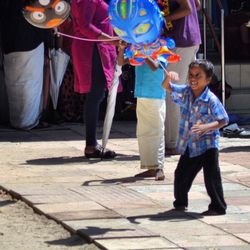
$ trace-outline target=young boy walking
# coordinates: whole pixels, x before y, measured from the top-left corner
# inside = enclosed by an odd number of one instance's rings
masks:
[[[193,181],[198,172],[203,168],[204,178],[206,189],[211,201],[207,210],[201,214],[205,216],[214,215],[222,215],[226,213],[227,206],[224,199],[223,190],[218,157],[219,129],[227,124],[229,120],[226,112],[223,106],[217,97],[207,87],[211,80],[213,74],[214,68],[212,63],[206,60],[199,59],[193,62],[189,65],[188,80],[189,85],[176,85],[171,83],[171,75],[167,72],[163,82],[163,86],[170,94],[174,102],[180,105],[181,113],[181,118],[179,126],[179,135],[177,143],[177,150],[181,155],[175,172],[174,189],[174,194],[175,200],[173,204],[176,210],[180,210],[185,211],[188,206],[188,193],[191,187]]]
[[[147,170],[134,176],[136,177],[155,177],[155,181],[161,181],[165,179],[164,170],[163,172],[165,157],[165,148],[164,127],[166,108],[165,99],[166,91],[162,86],[162,82],[164,78],[164,71],[156,61],[150,58],[147,58],[144,64],[135,68],[135,96],[137,99],[136,115],[137,113],[137,131],[136,131],[138,142],[141,165],[141,169],[145,169]],[[127,45],[124,41],[119,44],[118,63],[119,65],[123,65],[129,61],[124,56],[124,52]]]

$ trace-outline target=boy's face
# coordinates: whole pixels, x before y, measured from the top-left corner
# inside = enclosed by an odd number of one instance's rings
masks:
[[[188,76],[188,81],[191,88],[195,97],[198,97],[202,93],[205,88],[209,83],[211,79],[207,77],[203,69],[201,68],[197,65],[198,66],[193,66],[193,67],[189,69]]]

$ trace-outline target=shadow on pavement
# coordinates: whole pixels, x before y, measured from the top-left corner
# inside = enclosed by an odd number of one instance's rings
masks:
[[[71,235],[73,236],[63,239],[55,240],[51,241],[47,241],[45,242],[49,244],[50,245],[61,245],[70,247],[75,246],[83,246],[85,244],[89,244],[84,239],[76,235]]]
[[[108,232],[115,232],[130,231],[134,231],[134,229],[128,228],[121,229],[120,227],[120,229],[104,228],[88,226],[86,228],[82,229],[78,229],[77,232],[78,233],[87,237],[97,236],[99,235],[101,236]]]
[[[76,163],[87,162],[90,164],[96,163],[102,161],[114,161],[111,159],[89,159],[84,156],[70,157],[64,156],[59,157],[43,158],[27,160],[26,163],[32,165],[56,165],[69,164]],[[126,155],[118,154],[116,158],[113,160],[118,161],[132,161],[139,160],[139,156],[130,156]]]
[[[177,211],[174,209],[172,209],[167,211],[155,214],[151,214],[138,216],[128,217],[127,219],[132,223],[137,224],[141,224],[136,220],[144,219],[148,219],[152,221],[166,221],[179,222],[183,221],[196,220],[203,217],[200,213],[190,212],[185,212]]]
[[[11,205],[16,203],[16,201],[14,200],[3,200],[5,201],[0,201],[0,207]]]
[[[109,179],[103,180],[93,180],[87,181],[82,184],[82,186],[100,186],[104,184],[117,184],[115,185],[119,184],[130,183],[134,183],[139,180],[137,179],[143,179],[141,178],[129,177],[126,177],[122,178]],[[97,184],[94,184],[95,183]]]
[[[250,152],[250,146],[239,146],[235,147],[231,147],[225,148],[221,150],[219,151],[223,153],[239,152]]]
[[[88,162],[89,160],[83,156],[80,156],[76,157],[59,157],[45,158],[41,158],[37,159],[27,160],[26,163],[32,165],[55,165],[70,164],[75,163]]]

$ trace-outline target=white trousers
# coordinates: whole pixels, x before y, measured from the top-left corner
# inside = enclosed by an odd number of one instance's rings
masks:
[[[141,168],[146,169],[154,169],[156,168],[161,169],[164,167],[165,153],[164,122],[165,122],[166,107],[165,99],[155,99],[141,98],[137,98],[137,106],[136,110],[137,118],[137,135],[141,165]]]
[[[170,96],[167,92],[166,101],[166,109],[165,132],[165,144],[166,148],[175,148],[176,146],[177,139],[178,135],[180,115],[180,110],[179,106],[172,101]],[[179,79],[178,83],[181,84],[187,83],[187,81],[188,67],[191,62],[196,59],[196,53],[198,52],[199,46],[195,46],[184,48],[175,48],[173,51],[181,56],[181,60],[179,63],[173,64],[168,64],[167,69],[169,71],[174,71],[178,73],[179,75]]]
[[[42,103],[43,81],[44,52],[44,45],[42,42],[38,47],[31,51],[19,52],[14,52],[4,55],[4,63],[5,81],[8,99],[9,107],[10,119],[10,123],[13,127],[26,130],[30,129],[34,127],[39,123],[39,119],[42,111]]]

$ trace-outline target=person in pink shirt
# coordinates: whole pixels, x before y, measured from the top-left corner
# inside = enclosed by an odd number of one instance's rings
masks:
[[[86,127],[86,139],[85,156],[88,158],[113,158],[117,155],[115,152],[107,149],[103,150],[102,146],[98,144],[96,134],[97,125],[100,105],[105,96],[105,91],[110,87],[114,73],[116,58],[116,49],[115,45],[118,45],[118,41],[111,40],[115,37],[108,16],[108,4],[103,0],[72,0],[71,6],[73,21],[73,32],[75,36],[84,38],[100,40],[108,40],[104,42],[93,42],[74,39],[72,43],[72,54],[74,73],[74,91],[80,93],[86,93],[86,98],[84,115],[84,119]]]

